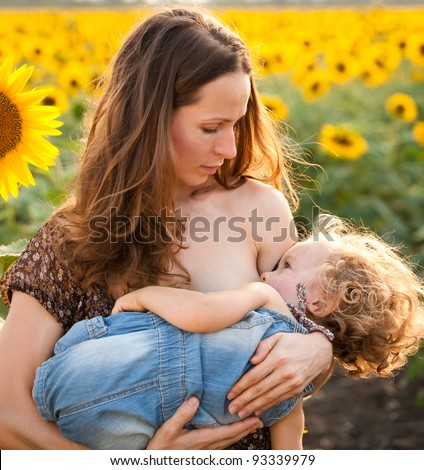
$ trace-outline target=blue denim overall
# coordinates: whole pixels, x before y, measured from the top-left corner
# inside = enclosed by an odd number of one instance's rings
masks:
[[[76,323],[55,345],[55,355],[38,368],[32,395],[44,420],[55,421],[65,437],[93,449],[144,449],[156,430],[173,415],[182,402],[192,396],[200,398],[200,408],[187,428],[212,427],[228,424],[241,419],[229,413],[226,396],[233,384],[251,368],[249,360],[261,340],[278,332],[298,332],[306,334],[307,330],[294,320],[269,309],[261,308],[247,314],[243,320],[218,332],[205,334],[194,334],[177,329],[153,313],[126,312],[107,317],[98,317]],[[272,408],[260,416],[265,425],[269,426],[290,412],[300,398],[314,389],[311,383],[302,393]]]

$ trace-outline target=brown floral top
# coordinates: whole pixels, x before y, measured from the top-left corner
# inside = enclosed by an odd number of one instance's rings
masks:
[[[13,290],[21,291],[35,298],[64,328],[66,333],[72,325],[78,321],[98,316],[109,316],[114,303],[108,297],[105,290],[93,289],[86,291],[82,290],[69,268],[64,256],[53,249],[53,242],[61,235],[61,231],[49,221],[35,234],[20,257],[3,276],[0,280],[0,295],[7,306],[10,302]]]
[[[109,299],[104,289],[99,288],[84,291],[80,286],[68,266],[65,256],[53,248],[53,242],[61,236],[61,230],[54,226],[52,222],[47,222],[33,237],[20,257],[3,276],[0,280],[0,295],[7,306],[11,303],[12,291],[21,291],[35,298],[63,327],[66,332],[78,321],[98,316],[109,316],[114,302]],[[270,449],[269,433],[266,428],[248,436],[229,448],[239,450],[246,449],[257,450]]]

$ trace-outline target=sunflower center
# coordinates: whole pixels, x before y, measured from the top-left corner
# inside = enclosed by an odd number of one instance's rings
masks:
[[[375,63],[379,68],[384,69],[385,66],[383,61],[381,59],[377,59],[376,58]]]
[[[405,108],[402,104],[398,104],[395,109],[395,115],[399,116],[403,116],[405,113]]]
[[[0,158],[4,157],[9,152],[15,148],[21,140],[22,130],[22,119],[18,109],[15,105],[4,93],[0,92]]]
[[[311,91],[316,92],[318,92],[320,88],[320,82],[314,82],[311,86]]]
[[[42,100],[42,104],[45,105],[52,106],[56,106],[56,100],[51,96],[47,96]]]
[[[334,137],[334,141],[338,144],[346,147],[350,147],[352,144],[351,140],[346,136],[342,135],[338,135]]]

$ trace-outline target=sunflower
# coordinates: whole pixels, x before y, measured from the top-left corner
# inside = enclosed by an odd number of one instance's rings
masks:
[[[358,72],[359,67],[354,57],[350,55],[341,53],[340,55],[332,54],[328,54],[326,57],[326,61],[328,65],[328,69],[330,74],[331,81],[335,83],[344,83],[356,76]]]
[[[72,96],[79,93],[87,87],[89,83],[89,78],[85,68],[81,64],[77,62],[73,62],[62,69],[60,74],[59,81],[61,88],[67,92],[69,96]]]
[[[414,125],[412,130],[415,141],[421,146],[424,147],[424,121],[417,121]]]
[[[395,46],[400,52],[403,58],[406,56],[406,51],[407,51],[410,40],[410,33],[405,30],[401,29],[391,33],[388,39],[389,43]]]
[[[308,101],[312,101],[316,100],[326,94],[330,88],[331,84],[330,77],[328,70],[321,69],[317,69],[306,75],[304,79],[300,84],[304,98]]]
[[[64,92],[59,89],[51,89],[46,91],[48,92],[41,102],[42,105],[53,106],[59,108],[60,112],[64,113],[68,110],[69,106],[69,102],[68,97]]]
[[[417,33],[411,36],[411,38],[407,46],[406,52],[406,56],[416,65],[420,66],[424,66],[424,33],[419,34]]]
[[[330,124],[325,124],[321,129],[319,139],[320,142],[323,146],[326,153],[339,158],[353,160],[358,158],[365,154],[368,148],[367,141],[358,133],[343,126],[337,126]]]
[[[265,95],[261,95],[261,100],[264,105],[271,115],[274,120],[280,121],[285,120],[288,115],[288,109],[284,102],[277,96]]]
[[[389,114],[395,118],[403,121],[410,122],[414,121],[416,119],[418,112],[417,106],[414,100],[410,95],[403,93],[395,93],[388,98],[386,102],[386,109]]]
[[[376,87],[386,82],[390,78],[390,74],[388,70],[381,66],[378,66],[374,64],[368,64],[366,65],[362,65],[360,75],[364,84],[370,87]]]
[[[393,45],[389,46],[381,43],[371,45],[361,53],[360,60],[362,70],[360,74],[365,85],[372,87],[378,86],[389,80],[390,76],[399,67],[402,57],[402,55],[399,49]]]
[[[16,198],[18,194],[18,188],[20,184],[27,186],[35,183],[28,164],[47,170],[49,166],[55,165],[54,161],[60,151],[43,137],[47,135],[58,135],[62,133],[56,129],[63,123],[54,120],[60,113],[58,108],[50,106],[43,106],[39,104],[50,91],[49,89],[36,89],[26,92],[22,92],[30,77],[34,67],[25,65],[13,71],[11,59],[6,59],[0,66],[0,196],[7,201],[9,193]]]
[[[54,54],[54,50],[52,45],[50,42],[38,37],[34,37],[29,41],[24,43],[22,54],[26,61],[33,63],[48,65],[52,61]]]

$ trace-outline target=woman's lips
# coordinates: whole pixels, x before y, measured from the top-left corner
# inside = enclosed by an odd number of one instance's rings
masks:
[[[215,174],[219,168],[219,166],[203,166],[202,164],[201,168],[207,173],[210,174]]]

